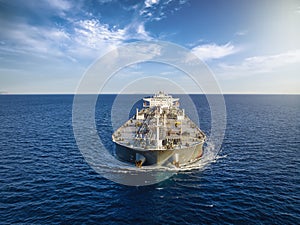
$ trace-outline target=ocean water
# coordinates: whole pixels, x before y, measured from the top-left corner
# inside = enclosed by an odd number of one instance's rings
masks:
[[[94,171],[84,159],[76,144],[72,127],[72,95],[0,95],[0,224],[163,224],[300,224],[300,95],[225,95],[227,113],[227,127],[221,150],[216,157],[203,167],[190,170],[179,171],[168,179],[153,185],[136,187],[119,184],[105,178]],[[110,112],[116,95],[105,95],[98,98],[101,104],[97,104],[95,121],[101,138],[107,149],[113,150],[113,145],[110,140],[113,129]],[[192,95],[191,97],[199,111],[200,128],[209,135],[211,118],[209,107],[204,95]],[[138,99],[131,113],[140,104]],[[206,146],[207,152],[212,150]]]

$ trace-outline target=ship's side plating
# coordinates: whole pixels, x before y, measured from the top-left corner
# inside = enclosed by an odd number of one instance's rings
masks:
[[[137,108],[136,114],[118,129],[114,133],[112,138],[116,145],[116,155],[121,160],[134,163],[139,167],[143,165],[166,165],[171,163],[178,167],[178,166],[191,163],[201,158],[203,151],[203,146],[206,136],[185,113],[184,109],[179,108],[179,99],[160,92],[151,98],[144,98],[144,108],[140,112]]]
[[[187,147],[182,149],[170,150],[145,150],[133,149],[116,143],[116,155],[120,160],[129,162],[134,163],[138,163],[139,159],[138,158],[139,155],[145,157],[145,161],[143,163],[144,166],[151,165],[160,165],[167,166],[171,164],[177,166],[192,163],[200,159],[203,153],[203,142],[194,146]]]

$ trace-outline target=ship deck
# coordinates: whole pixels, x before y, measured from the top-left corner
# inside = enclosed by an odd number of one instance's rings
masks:
[[[164,112],[158,117],[154,108],[151,109],[142,109],[139,113],[144,115],[144,119],[141,119],[136,116],[130,119],[113,134],[113,140],[120,145],[139,150],[171,150],[182,149],[196,145],[205,141],[205,135],[189,117],[184,114],[180,121],[176,116],[169,116],[174,114]],[[176,109],[176,114],[182,114],[181,109]],[[158,133],[159,137],[156,137]]]

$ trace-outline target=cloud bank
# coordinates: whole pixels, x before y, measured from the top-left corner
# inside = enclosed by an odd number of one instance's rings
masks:
[[[276,71],[282,68],[292,66],[290,65],[300,66],[300,49],[295,49],[297,50],[292,50],[284,52],[278,54],[270,55],[256,56],[245,58],[241,63],[237,64],[227,64],[223,63],[219,65],[220,73],[227,75],[243,76],[247,75],[256,74],[268,73]]]
[[[218,45],[214,43],[213,44],[209,44],[201,45],[197,46],[192,49],[192,52],[201,59],[205,61],[210,61],[208,60],[223,58],[223,57],[231,55],[239,51],[235,46],[230,43],[228,43],[224,45]]]

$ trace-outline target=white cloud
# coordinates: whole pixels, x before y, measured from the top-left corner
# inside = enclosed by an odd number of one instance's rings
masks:
[[[196,55],[201,59],[205,61],[207,61],[213,59],[217,59],[222,58],[229,55],[233,54],[239,51],[237,48],[230,43],[228,43],[224,45],[211,44],[201,45],[197,46],[192,49],[192,52]]]
[[[97,20],[94,19],[90,20],[82,20],[75,23],[75,36],[74,34],[75,48],[70,51],[74,53],[78,52],[77,55],[81,53],[86,56],[95,57],[114,48],[130,39],[145,40],[150,40],[151,38],[145,30],[143,23],[135,22],[130,23],[128,26],[122,29],[118,29],[114,28],[110,29],[109,25],[100,23],[101,22]]]
[[[242,63],[229,65],[230,64],[220,64],[220,69],[221,69],[220,73],[227,75],[234,76],[242,76],[251,74],[264,73],[272,72],[280,68],[288,67],[291,65],[300,65],[300,49],[295,49],[297,50],[292,50],[278,54],[273,55],[261,56],[257,56],[251,57],[244,59]]]
[[[166,0],[162,1],[158,0],[145,0],[143,5],[142,6],[139,11],[139,15],[142,16],[145,21],[159,21],[167,17],[171,14],[173,14],[180,10],[183,6],[183,5],[187,3],[188,0]]]
[[[146,8],[151,7],[154,5],[159,3],[159,0],[146,0],[144,3]]]
[[[97,20],[93,19],[91,20],[81,20],[75,24],[75,38],[80,44],[85,45],[91,48],[98,48],[98,45],[102,42],[110,42],[108,43],[119,42],[123,40],[124,40],[125,30],[123,29],[115,29],[111,30],[107,24],[102,24]]]
[[[38,14],[57,15],[68,23],[67,24],[43,23],[30,24],[28,20],[3,20],[1,23],[2,32],[0,34],[0,57],[9,57],[17,61],[19,57],[36,57],[46,59],[60,60],[63,59],[76,62],[89,61],[124,43],[134,40],[153,40],[150,34],[145,28],[145,24],[149,18],[134,17],[126,27],[111,26],[102,22],[91,14],[84,14],[86,19],[76,20],[75,14],[79,12],[83,3],[80,1],[76,4],[68,0],[46,0],[35,4],[29,4],[28,9],[38,11]],[[152,19],[160,19],[165,16],[161,10],[172,1],[161,2],[158,0],[145,0],[139,4],[140,10],[146,9]],[[101,3],[111,2],[116,0],[97,0]],[[33,58],[29,61],[34,62]],[[138,7],[136,3],[135,7]]]
[[[133,22],[123,29],[119,29],[115,27],[110,28],[108,24],[104,24],[96,19],[89,19],[80,21],[69,20],[70,25],[66,28],[46,27],[34,26],[29,24],[24,21],[20,22],[9,21],[3,24],[3,31],[0,35],[1,42],[0,49],[0,56],[5,54],[14,55],[21,55],[36,56],[44,58],[58,57],[67,59],[73,61],[85,59],[89,60],[93,59],[106,52],[131,39],[144,40],[150,40],[151,38],[145,29],[143,23],[137,22]]]
[[[145,30],[144,23],[137,21],[130,23],[125,29],[125,38],[128,40],[132,39],[145,40],[150,40],[152,39],[148,32]]]
[[[95,19],[90,20],[81,20],[74,23],[74,34],[72,35],[73,39],[69,44],[66,54],[68,54],[73,58],[77,58],[92,59],[114,48],[122,43],[126,40],[126,29],[120,29],[112,28],[111,30],[107,24],[103,24],[99,21]]]
[[[242,30],[238,31],[234,34],[237,36],[243,36],[247,34],[248,34],[248,30]]]
[[[63,30],[55,28],[49,28],[37,27],[24,23],[10,23],[6,24],[9,28],[5,27],[5,32],[3,32],[1,36],[2,40],[5,40],[5,44],[1,45],[1,50],[6,53],[11,54],[33,54],[37,55],[46,54],[49,56],[60,56],[64,54],[58,49],[61,47],[70,39],[69,34]]]

